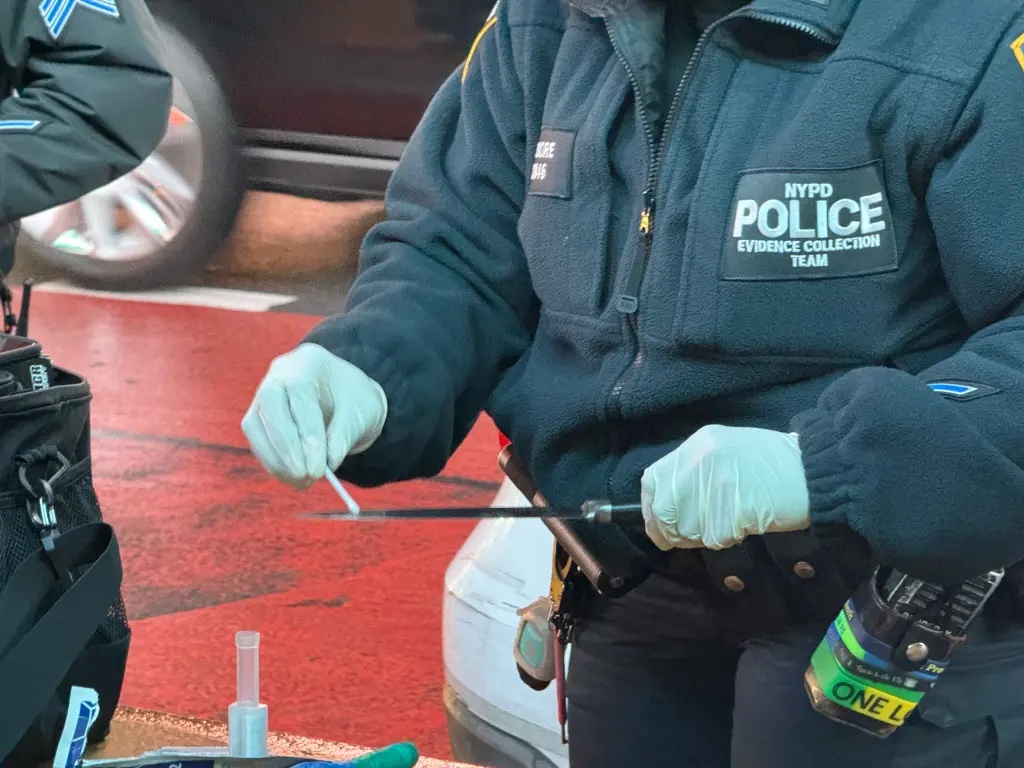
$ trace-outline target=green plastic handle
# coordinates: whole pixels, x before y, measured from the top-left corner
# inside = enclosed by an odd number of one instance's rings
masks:
[[[399,743],[356,759],[349,764],[354,768],[414,768],[418,762],[419,755],[415,746],[410,743]]]

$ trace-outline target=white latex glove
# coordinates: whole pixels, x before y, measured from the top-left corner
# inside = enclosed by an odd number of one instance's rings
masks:
[[[319,345],[306,343],[273,361],[241,425],[254,454],[270,474],[295,487],[305,489],[338,467],[346,457],[366,451],[381,434],[387,415],[387,399],[381,387],[355,366],[335,356]]]
[[[710,425],[696,432],[678,448],[648,468],[641,479],[641,498],[647,534],[661,550],[698,548],[723,549],[734,546],[750,535],[805,529],[809,527],[809,496],[797,436],[770,430]]]

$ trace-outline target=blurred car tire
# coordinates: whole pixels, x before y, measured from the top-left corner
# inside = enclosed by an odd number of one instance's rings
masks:
[[[164,40],[165,64],[175,78],[176,114],[199,135],[177,142],[174,133],[183,126],[172,119],[163,143],[139,168],[111,184],[78,200],[22,220],[22,242],[42,261],[53,266],[73,281],[88,288],[107,290],[145,290],[186,282],[210,262],[234,226],[245,191],[233,118],[210,47],[204,44],[202,27],[185,8],[170,0],[163,0],[153,8]],[[106,219],[107,251],[97,242],[100,232],[90,232],[90,213],[94,224],[97,216]],[[147,230],[123,247],[125,221],[130,229]],[[186,181],[175,166],[192,166],[194,179]],[[177,108],[179,93],[189,102],[188,110]],[[181,185],[183,181],[191,188],[191,201]],[[183,194],[170,194],[177,185]],[[119,245],[112,245],[111,230]]]

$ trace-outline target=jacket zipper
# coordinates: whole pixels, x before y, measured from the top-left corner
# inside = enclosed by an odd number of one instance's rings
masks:
[[[663,154],[673,128],[677,112],[688,83],[710,36],[723,24],[739,18],[748,18],[797,30],[823,43],[834,44],[836,39],[812,25],[760,11],[741,9],[711,23],[700,35],[674,94],[657,147],[653,144],[653,130],[643,110],[642,92],[632,67],[622,52],[618,39],[607,17],[604,21],[613,49],[623,65],[636,97],[638,117],[642,125],[649,161],[638,231],[641,241],[641,246],[631,265],[622,290],[616,298],[616,310],[625,315],[635,351],[632,361],[613,384],[608,401],[608,413],[611,418],[621,418],[621,395],[631,375],[644,364],[645,353],[638,329],[639,294],[653,242],[656,211],[656,192]]]
[[[661,160],[670,132],[674,125],[677,108],[707,39],[717,26],[717,22],[709,26],[699,37],[676,90],[667,115],[660,140],[656,147],[653,138],[653,130],[643,110],[643,95],[634,72],[627,58],[623,55],[614,29],[606,18],[605,24],[614,50],[625,68],[637,99],[638,118],[643,128],[649,161],[638,231],[641,242],[640,248],[631,265],[622,290],[616,299],[616,310],[625,315],[635,349],[631,363],[615,382],[609,395],[608,411],[611,418],[621,418],[621,394],[631,375],[643,365],[645,353],[638,331],[638,298],[653,241],[656,209],[656,188],[660,173]]]
[[[654,237],[654,222],[657,205],[655,194],[666,146],[674,128],[679,105],[686,90],[686,86],[709,39],[720,26],[738,18],[749,18],[799,31],[823,43],[835,44],[835,38],[810,25],[786,17],[749,9],[740,9],[718,19],[699,35],[673,97],[660,139],[655,148],[652,128],[643,112],[642,91],[628,59],[623,53],[614,31],[605,17],[604,24],[615,53],[622,62],[637,98],[637,114],[643,129],[649,161],[638,230],[641,241],[639,253],[633,260],[622,291],[615,299],[615,308],[627,316],[627,322],[636,351],[630,365],[615,382],[608,397],[608,413],[611,418],[620,418],[622,414],[622,394],[631,376],[644,364],[644,351],[638,328],[637,314],[640,307],[639,296]]]
[[[648,146],[654,150],[649,168],[638,231],[642,240],[642,247],[629,272],[622,292],[617,299],[616,309],[633,317],[638,311],[638,297],[653,239],[656,204],[655,193],[660,174],[662,157],[674,124],[678,105],[708,37],[718,24],[713,24],[703,32],[696,43],[672,100],[657,148],[652,147],[653,143],[648,137]],[[639,96],[634,76],[624,56],[620,56]],[[645,133],[649,138],[652,132],[641,109],[641,115],[645,128]],[[614,49],[619,53],[619,48],[609,27]]]
[[[732,16],[726,18],[748,18],[759,21],[789,28],[803,33],[825,44],[833,45],[837,42],[835,36],[827,33],[812,25],[785,17],[779,16],[762,11],[750,10],[739,10]]]
[[[634,259],[622,292],[617,298],[616,307],[623,314],[634,315],[638,309],[638,296],[650,252],[656,208],[655,195],[662,157],[675,120],[678,105],[685,92],[685,86],[695,67],[708,38],[720,24],[739,18],[746,18],[794,29],[824,43],[831,44],[835,40],[812,25],[759,11],[740,10],[716,21],[707,27],[697,41],[672,100],[660,141],[649,170],[646,188],[643,194],[643,205],[639,228],[643,243],[639,258]],[[614,49],[623,63],[636,93],[640,95],[636,79],[626,59],[621,53],[611,27],[605,20]],[[641,111],[649,152],[652,148],[652,131]]]

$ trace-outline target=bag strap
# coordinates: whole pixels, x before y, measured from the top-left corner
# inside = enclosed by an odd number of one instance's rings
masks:
[[[52,555],[39,548],[17,568],[0,596],[0,678],[4,692],[0,699],[0,760],[9,755],[47,704],[118,598],[122,579],[122,568],[116,536],[109,524],[97,522],[77,527],[54,539],[55,548],[71,571],[84,570],[40,616],[40,611],[61,580],[53,567]]]

